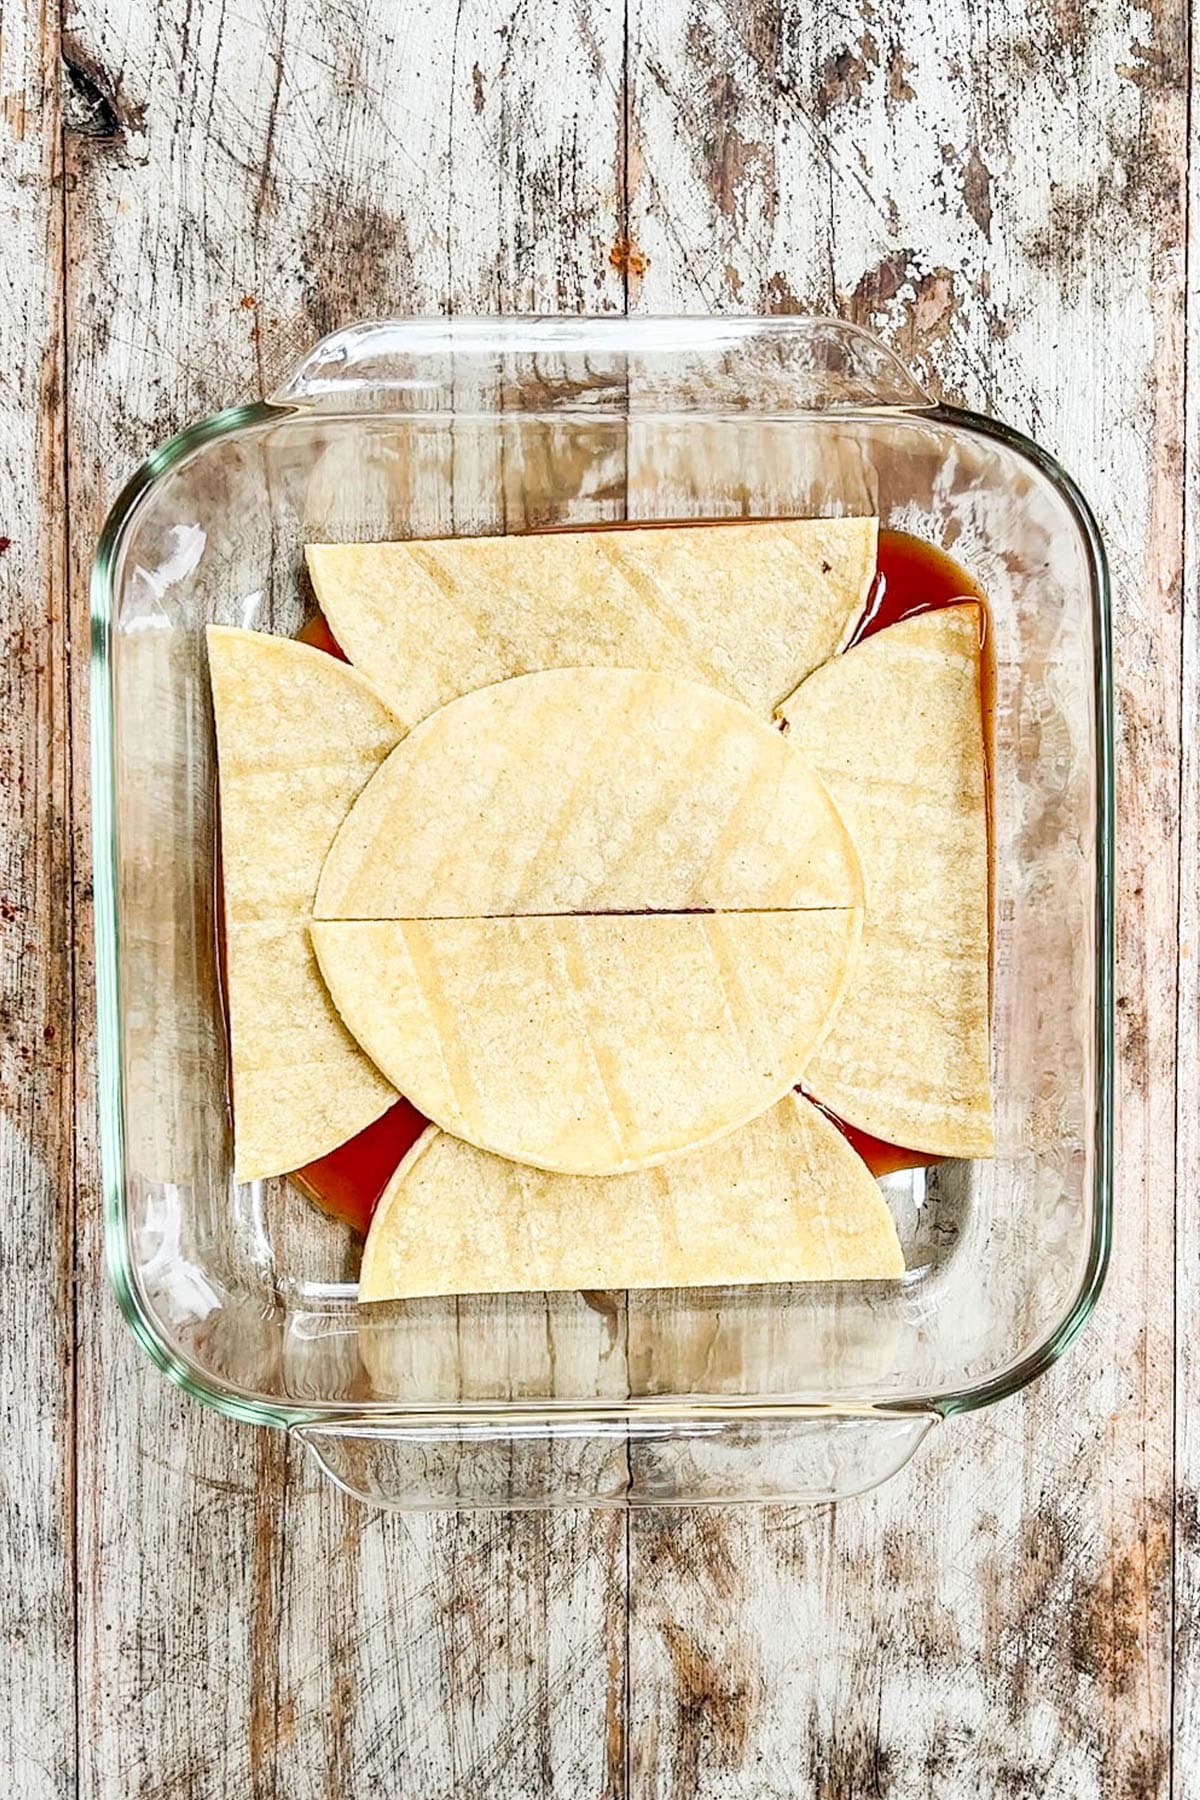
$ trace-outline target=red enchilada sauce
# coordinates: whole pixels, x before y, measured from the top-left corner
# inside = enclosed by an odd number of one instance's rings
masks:
[[[991,688],[986,638],[986,600],[981,589],[960,565],[938,548],[907,533],[881,529],[878,542],[877,571],[864,611],[849,647],[906,618],[969,599],[980,603],[985,652],[982,661],[983,705],[986,720]],[[936,1164],[942,1158],[929,1153],[910,1150],[879,1139],[842,1120],[819,1102],[815,1102],[850,1142],[876,1176]]]
[[[296,635],[299,641],[321,650],[344,662],[350,661],[336,641],[322,613],[318,612],[314,617],[305,624]]]
[[[327,1155],[293,1172],[289,1178],[311,1199],[364,1235],[389,1178],[428,1122],[407,1100],[401,1099],[370,1126]],[[979,601],[986,635],[986,604],[981,590],[959,565],[939,549],[909,534],[884,529],[879,535],[877,572],[852,645],[910,616],[966,600]],[[887,1143],[849,1125],[823,1106],[819,1109],[839,1128],[876,1176],[935,1163],[939,1157]],[[318,613],[298,634],[299,640],[347,661],[322,615]],[[985,635],[984,704],[986,715],[990,687]]]
[[[400,1161],[425,1129],[429,1121],[402,1097],[371,1125],[329,1153],[292,1173],[289,1178],[312,1200],[365,1236],[377,1203]]]

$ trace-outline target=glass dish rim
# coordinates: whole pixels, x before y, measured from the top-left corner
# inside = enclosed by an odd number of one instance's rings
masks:
[[[90,581],[90,718],[98,1112],[106,1260],[110,1283],[130,1329],[157,1367],[189,1395],[229,1418],[285,1429],[341,1418],[411,1421],[447,1413],[444,1407],[398,1405],[391,1401],[279,1403],[225,1384],[175,1348],[159,1330],[130,1256],[125,1200],[118,930],[111,638],[121,555],[143,504],[156,483],[214,441],[309,414],[303,403],[268,399],[227,408],[201,418],[166,440],[139,465],[114,500],[98,540]],[[503,1423],[530,1414],[566,1421],[694,1417],[708,1410],[729,1417],[926,1413],[942,1418],[973,1411],[1013,1395],[1052,1366],[1075,1339],[1097,1303],[1111,1254],[1113,1201],[1114,733],[1111,661],[1111,587],[1107,558],[1093,512],[1074,480],[1056,459],[1026,434],[976,411],[931,401],[926,405],[858,404],[827,412],[797,407],[785,416],[844,420],[905,412],[998,442],[1044,477],[1067,504],[1086,553],[1095,632],[1094,683],[1097,782],[1095,923],[1096,935],[1094,1218],[1088,1254],[1072,1304],[1015,1363],[975,1385],[935,1394],[862,1401],[781,1401],[775,1396],[706,1403],[683,1398],[600,1403],[495,1401],[454,1408],[454,1419]],[[511,417],[564,419],[571,409],[514,410]],[[445,420],[459,413],[404,409],[404,418]],[[369,409],[341,415],[322,407],[321,418],[369,419]],[[528,321],[512,316],[489,324],[518,328]],[[594,422],[604,411],[593,407],[580,413]],[[728,417],[781,417],[766,411]],[[631,334],[646,321],[625,320]],[[619,327],[617,318],[590,321]],[[762,320],[765,330],[785,323]]]

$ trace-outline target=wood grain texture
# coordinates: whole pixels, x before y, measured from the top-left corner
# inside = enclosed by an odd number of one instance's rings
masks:
[[[302,1467],[288,1490],[274,1763],[277,1791],[305,1800],[333,1794],[438,1796],[438,1800],[491,1800],[492,1796],[544,1795],[615,1800],[624,1794],[625,1598],[625,1518],[614,1511],[423,1517],[379,1516],[330,1493],[324,1479]]]
[[[1114,564],[1121,747],[1118,1240],[1106,1297],[1083,1347],[1037,1386],[990,1415],[946,1427],[901,1478],[829,1519],[773,1513],[633,1521],[630,1733],[637,1794],[750,1796],[1023,1794],[1153,1796],[1168,1791],[1171,1673],[1172,1296],[1161,1276],[1173,1257],[1176,866],[1179,744],[1183,214],[1186,41],[1183,7],[1161,6],[1134,40],[1121,7],[942,7],[936,20],[904,3],[854,11],[632,6],[629,234],[645,267],[633,298],[638,309],[833,311],[879,330],[932,388],[1014,421],[1062,456],[1098,507]]]
[[[1200,716],[1200,394],[1200,262],[1192,246],[1200,210],[1200,114],[1197,110],[1197,72],[1192,66],[1188,214],[1191,224],[1187,276],[1187,388],[1184,433],[1185,549],[1181,698],[1182,748],[1179,823],[1179,970],[1177,1059],[1175,1083],[1177,1228],[1175,1278],[1175,1366],[1174,1617],[1173,1800],[1193,1800],[1200,1788],[1200,1281],[1200,1206],[1200,940]]]
[[[63,499],[62,198],[55,39],[52,19],[7,3],[0,10],[0,215],[4,220],[6,273],[0,282],[0,688],[4,727],[0,782],[0,1291],[4,1297],[4,1354],[0,1364],[0,1408],[6,1461],[0,1510],[0,1607],[7,1681],[0,1721],[0,1763],[9,1787],[38,1800],[71,1792],[75,1762],[74,1601],[74,1382],[71,1325],[72,1115],[70,907],[72,859],[68,820],[70,706],[63,679],[66,654]]]
[[[76,0],[63,20],[61,89],[50,10],[0,11],[0,188],[8,222],[0,296],[0,455],[12,508],[0,507],[6,746],[0,777],[0,988],[5,1006],[0,1154],[8,1476],[0,1553],[12,1698],[0,1725],[0,1767],[18,1799],[360,1795],[779,1800],[1045,1795],[1054,1800],[1193,1800],[1200,1766],[1200,1408],[1196,1352],[1198,990],[1196,721],[1200,704],[1195,457],[1183,458],[1187,11],[1183,0],[1129,12],[1114,0],[951,0],[936,13],[912,0],[785,8],[754,0],[578,0],[539,9],[487,0],[227,8],[221,0]],[[206,1415],[174,1393],[137,1350],[104,1287],[94,1139],[86,750],[87,562],[105,510],[134,462],[191,416],[270,388],[321,330],[392,311],[621,309],[836,312],[879,330],[930,385],[1022,425],[1063,458],[1099,507],[1115,571],[1121,770],[1117,1248],[1106,1297],[1080,1347],[1020,1399],[936,1432],[914,1465],[876,1495],[833,1511],[398,1519],[363,1514],[320,1483],[295,1446]],[[78,1420],[69,1315],[76,1282]],[[63,467],[65,355],[72,468]]]

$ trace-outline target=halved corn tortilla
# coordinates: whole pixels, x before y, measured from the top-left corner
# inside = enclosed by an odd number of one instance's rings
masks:
[[[313,922],[312,936],[323,975],[343,1020],[379,1068],[428,1118],[482,1148],[547,1169],[598,1175],[644,1167],[724,1134],[772,1105],[799,1080],[838,1003],[857,944],[862,919],[858,909],[701,915]]]
[[[246,1182],[295,1168],[331,1150],[378,1117],[396,1098],[393,1087],[363,1053],[331,1002],[312,951],[308,924],[318,877],[334,834],[360,790],[397,741],[402,728],[362,675],[318,651],[290,640],[238,629],[212,626],[206,635],[217,733],[236,1179]]]
[[[844,1137],[809,1102],[791,1093],[740,1130],[656,1168],[610,1177],[568,1176],[520,1166],[431,1127],[404,1158],[380,1201],[365,1246],[359,1282],[360,1302],[435,1295],[541,1290],[631,1288],[898,1277],[905,1269],[896,1229],[878,1186]]]
[[[648,671],[585,668],[547,671],[496,684],[449,704],[413,730],[367,785],[336,837],[317,889],[316,917],[349,919],[494,917],[558,913],[731,911],[853,906],[862,902],[861,876],[855,846],[821,782],[794,746],[747,708],[691,681]]]
[[[832,1029],[805,1073],[805,1087],[847,1121],[890,1142],[943,1155],[969,1157],[990,1155],[988,841],[980,680],[979,606],[968,604],[930,611],[890,627],[813,674],[779,709],[790,736],[825,779],[857,842],[867,886],[862,950]]]
[[[877,520],[860,518],[560,532],[395,543],[309,545],[307,559],[317,598],[342,649],[389,699],[402,721],[410,727],[449,701],[482,686],[534,670],[571,665],[642,667],[698,678],[765,714],[808,673],[842,647],[861,612],[875,568]]]

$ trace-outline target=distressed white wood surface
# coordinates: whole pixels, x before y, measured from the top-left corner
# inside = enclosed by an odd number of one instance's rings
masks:
[[[1176,1079],[1176,1192],[1178,1197],[1175,1284],[1175,1373],[1176,1377],[1174,1539],[1175,1677],[1172,1750],[1176,1775],[1175,1800],[1190,1800],[1200,1785],[1200,1243],[1200,971],[1200,689],[1200,399],[1200,386],[1192,375],[1186,397],[1183,468],[1186,511],[1181,715],[1182,727],[1180,810],[1178,1053]],[[1190,254],[1187,285],[1188,370],[1200,369],[1200,261]],[[1197,110],[1197,74],[1193,68],[1188,203],[1190,220],[1200,220],[1200,114]]]
[[[73,1349],[70,1325],[72,1138],[68,700],[63,685],[66,637],[63,521],[61,203],[55,44],[42,19],[6,2],[0,9],[0,207],[4,244],[0,289],[0,649],[0,1194],[0,1295],[2,1299],[0,1596],[5,1692],[0,1714],[0,1765],[10,1790],[39,1795],[66,1791],[75,1757],[73,1554]]]
[[[667,3],[282,5],[86,0],[67,9],[61,186],[52,16],[30,5],[26,30],[5,0],[0,55],[5,219],[0,420],[7,494],[37,493],[0,517],[12,762],[40,783],[3,783],[5,1077],[0,1138],[5,1314],[6,1527],[0,1547],[16,1698],[0,1726],[0,1769],[24,1796],[488,1795],[794,1797],[1036,1795],[1190,1800],[1200,1782],[1197,1310],[1197,557],[1182,585],[1185,472],[1183,256],[1187,59],[1185,0],[1144,9],[1017,0],[988,7],[854,0],[835,8]],[[276,1437],[221,1423],[172,1392],[134,1346],[104,1286],[92,1124],[86,820],[86,569],[96,530],[123,476],[149,447],[195,414],[269,386],[320,331],[354,316],[402,310],[615,309],[836,311],[879,329],[928,382],[1030,429],[1078,475],[1103,517],[1115,574],[1121,771],[1118,1220],[1114,1268],[1096,1321],[1068,1360],[1017,1401],[936,1432],[912,1467],[874,1497],[831,1511],[398,1520],[371,1517],[338,1498]],[[65,265],[72,661],[61,601],[65,493],[57,382]],[[74,1378],[69,1317],[73,1085],[79,1104]]]

